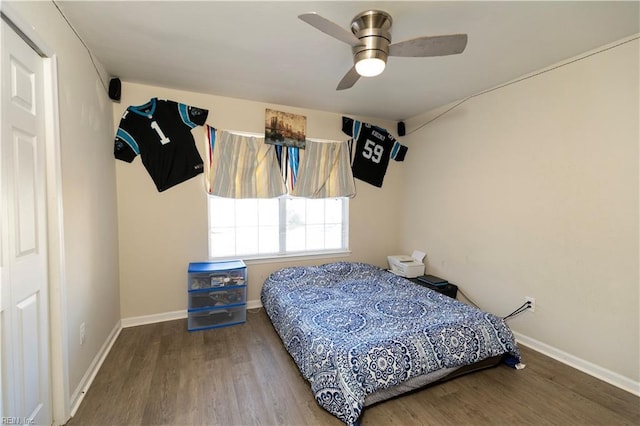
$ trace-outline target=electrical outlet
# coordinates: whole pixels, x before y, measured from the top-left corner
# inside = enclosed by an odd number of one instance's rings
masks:
[[[80,325],[80,344],[83,345],[85,341],[85,324],[83,321]]]
[[[536,303],[535,298],[528,296],[525,297],[525,302],[529,302],[530,304],[528,311],[529,311],[532,313],[536,312],[535,311],[535,305]]]

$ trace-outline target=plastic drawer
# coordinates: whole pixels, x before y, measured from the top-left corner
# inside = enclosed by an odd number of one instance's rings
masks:
[[[189,311],[208,309],[216,307],[221,307],[227,305],[233,305],[244,304],[246,300],[246,286],[238,286],[234,287],[223,287],[216,289],[209,289],[189,292],[189,298],[188,305]]]
[[[218,288],[228,286],[233,286],[244,285],[246,282],[246,267],[232,269],[189,272],[189,284],[188,291],[214,288]]]
[[[246,305],[240,306],[215,308],[210,310],[191,312],[188,315],[188,330],[191,331],[229,326],[246,322]]]

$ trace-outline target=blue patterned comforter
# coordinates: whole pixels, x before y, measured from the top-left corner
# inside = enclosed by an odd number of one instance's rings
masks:
[[[261,301],[277,332],[305,378],[309,381],[316,400],[325,409],[349,425],[356,423],[362,411],[365,396],[378,390],[394,386],[411,378],[442,369],[472,364],[492,356],[508,353],[519,360],[520,355],[511,331],[502,319],[420,286],[375,266],[362,263],[337,262],[314,267],[293,267],[281,269],[268,277],[263,286]]]

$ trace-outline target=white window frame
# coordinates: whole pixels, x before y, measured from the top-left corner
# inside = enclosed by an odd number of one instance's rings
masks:
[[[208,232],[208,251],[210,260],[221,260],[236,259],[240,258],[244,260],[276,261],[286,258],[291,261],[294,258],[317,258],[346,256],[350,254],[349,245],[349,198],[345,197],[339,197],[342,201],[342,235],[341,248],[335,249],[322,249],[295,251],[285,251],[286,243],[286,221],[287,217],[286,206],[287,199],[301,199],[297,197],[286,195],[278,197],[279,215],[279,233],[278,252],[268,253],[258,253],[246,254],[242,253],[225,256],[213,256],[212,253],[214,231],[213,230],[215,222],[211,199],[216,197],[208,195],[207,200]]]

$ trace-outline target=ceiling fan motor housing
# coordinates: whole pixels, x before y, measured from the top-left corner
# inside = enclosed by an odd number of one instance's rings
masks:
[[[389,46],[391,39],[390,29],[392,24],[392,19],[390,15],[382,11],[372,10],[361,13],[352,19],[351,30],[356,37],[363,43],[352,47],[355,63],[363,59],[377,58],[382,60],[386,63],[388,58]]]

